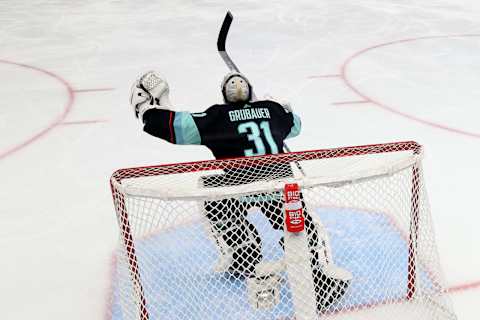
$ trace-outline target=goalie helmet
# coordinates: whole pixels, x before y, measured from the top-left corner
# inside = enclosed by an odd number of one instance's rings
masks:
[[[224,78],[221,84],[221,88],[223,97],[226,103],[245,102],[250,101],[252,96],[252,87],[250,83],[246,77],[242,74],[238,72],[229,72]]]

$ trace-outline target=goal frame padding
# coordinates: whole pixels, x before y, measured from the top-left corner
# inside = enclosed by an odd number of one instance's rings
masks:
[[[219,170],[227,168],[239,168],[268,163],[291,163],[297,161],[326,159],[395,152],[411,152],[414,156],[422,153],[422,146],[414,141],[398,142],[355,146],[284,153],[273,155],[242,157],[217,160],[209,160],[126,168],[115,171],[112,175],[110,181],[114,205],[116,209],[118,222],[120,226],[122,240],[128,262],[130,276],[135,292],[139,301],[137,301],[140,320],[150,320],[143,288],[132,234],[124,196],[121,191],[122,180],[138,177],[147,177],[151,176],[212,170]],[[413,299],[416,290],[417,272],[415,265],[417,257],[417,244],[419,225],[419,187],[421,178],[419,164],[415,163],[412,169],[412,187],[408,251],[407,293],[405,298],[409,300]],[[162,169],[162,173],[155,169]]]

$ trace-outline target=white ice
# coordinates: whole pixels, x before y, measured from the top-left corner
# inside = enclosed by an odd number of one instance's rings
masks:
[[[451,294],[459,319],[478,319],[479,286],[465,291],[463,284],[478,284],[480,277],[480,245],[478,192],[480,177],[480,24],[480,3],[474,0],[398,1],[363,0],[239,1],[115,1],[24,1],[2,0],[0,4],[0,176],[2,180],[0,187],[0,319],[108,319],[111,261],[118,231],[108,183],[109,176],[117,168],[213,158],[205,148],[170,145],[143,133],[128,104],[129,88],[135,78],[148,69],[159,69],[170,82],[172,102],[184,109],[199,111],[220,100],[219,83],[227,69],[216,52],[216,39],[219,26],[227,9],[231,9],[235,16],[228,44],[232,57],[253,83],[258,95],[268,94],[290,100],[294,109],[303,119],[303,133],[288,143],[293,150],[300,150],[415,139],[425,146],[426,156],[424,164],[440,254],[448,287],[461,288]],[[370,103],[341,103],[349,101],[364,101],[367,96]],[[35,67],[58,75],[59,80]],[[89,125],[71,122],[98,121]],[[81,89],[110,89],[103,92]]]

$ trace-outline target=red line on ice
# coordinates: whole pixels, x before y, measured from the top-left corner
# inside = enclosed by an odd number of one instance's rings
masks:
[[[91,120],[73,121],[65,121],[59,124],[64,125],[77,125],[86,124],[90,124],[103,123],[108,121],[106,120],[101,119],[97,120]]]
[[[474,282],[466,283],[452,286],[447,289],[448,292],[451,293],[473,289],[480,288],[480,281],[476,281]]]
[[[475,138],[480,138],[480,133],[476,133],[448,126],[432,121],[418,117],[414,115],[403,112],[380,101],[372,98],[358,89],[352,82],[348,76],[348,68],[352,61],[364,54],[372,50],[394,45],[423,40],[436,39],[455,38],[476,37],[480,37],[480,34],[460,34],[458,35],[450,35],[430,36],[410,38],[383,43],[368,47],[358,51],[345,60],[341,67],[340,75],[347,87],[348,87],[359,96],[363,99],[369,101],[373,104],[385,110],[403,117],[416,122],[422,123],[422,124],[458,134]]]
[[[341,105],[358,104],[367,104],[372,102],[365,100],[358,100],[356,101],[347,101],[337,102],[333,102],[332,105]]]
[[[63,112],[52,121],[49,125],[32,136],[24,141],[14,146],[0,152],[0,160],[15,153],[46,135],[49,131],[55,127],[64,120],[71,110],[75,99],[74,95],[74,91],[71,85],[64,79],[60,76],[50,71],[37,67],[29,65],[6,60],[0,59],[0,63],[12,65],[27,69],[33,70],[50,77],[55,79],[61,83],[67,91],[68,97],[67,103],[65,104]]]
[[[80,93],[97,92],[108,91],[112,91],[115,89],[113,88],[92,88],[88,89],[75,89],[74,92],[76,93]]]
[[[307,77],[310,79],[323,78],[341,78],[341,75],[339,74],[326,74],[324,75],[315,75]]]

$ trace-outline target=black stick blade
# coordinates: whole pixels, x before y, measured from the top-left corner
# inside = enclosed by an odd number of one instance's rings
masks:
[[[233,16],[230,11],[228,11],[225,17],[220,30],[218,37],[217,43],[217,47],[218,51],[225,51],[225,45],[230,26],[233,20]]]

